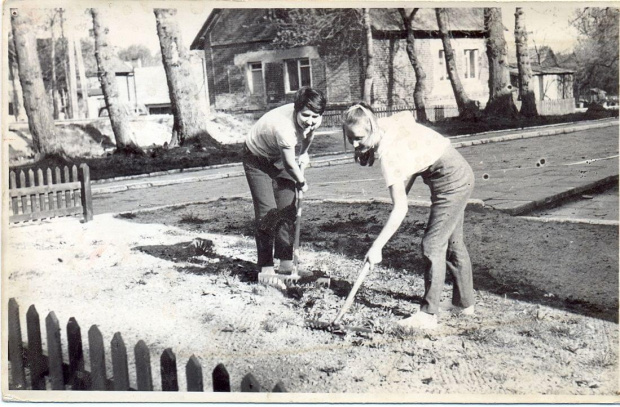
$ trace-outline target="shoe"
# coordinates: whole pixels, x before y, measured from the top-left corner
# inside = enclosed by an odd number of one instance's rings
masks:
[[[460,311],[460,314],[463,315],[467,316],[471,316],[475,315],[475,305],[471,305],[471,306],[464,308]]]
[[[420,311],[408,318],[401,320],[396,323],[403,328],[413,328],[427,330],[432,330],[437,328],[438,324],[436,315],[427,313]]]
[[[272,266],[264,266],[266,267],[261,267],[261,272],[262,274],[275,275],[274,267]]]
[[[294,264],[292,260],[282,260],[280,261],[279,272],[281,274],[289,274],[293,272],[294,268]]]

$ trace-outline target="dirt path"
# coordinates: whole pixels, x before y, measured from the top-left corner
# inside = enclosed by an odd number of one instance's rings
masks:
[[[618,389],[618,251],[618,228],[600,226],[532,223],[493,212],[467,213],[466,232],[474,264],[478,311],[476,317],[458,317],[445,312],[440,315],[442,329],[432,334],[395,330],[393,322],[412,312],[423,288],[417,248],[427,215],[425,209],[412,209],[397,238],[386,247],[384,264],[368,278],[346,320],[353,324],[372,324],[375,334],[339,336],[303,327],[305,318],[331,319],[340,307],[360,265],[359,260],[388,213],[382,205],[344,205],[308,203],[304,212],[303,267],[318,274],[330,273],[333,284],[328,290],[307,286],[284,293],[255,283],[251,204],[243,199],[126,215],[122,217],[96,216],[94,223],[82,224],[70,219],[10,229],[7,296],[16,297],[24,315],[29,305],[34,303],[42,316],[53,309],[62,325],[73,315],[85,330],[97,323],[108,344],[114,332],[121,331],[129,349],[142,338],[156,356],[169,346],[175,351],[180,371],[193,353],[205,367],[205,388],[210,385],[210,370],[220,361],[228,367],[236,391],[243,375],[251,370],[267,392],[280,380],[292,392],[415,394],[432,394],[440,398],[452,394],[488,397],[492,395],[614,395]],[[214,251],[197,251],[190,243],[198,237],[214,241]]]

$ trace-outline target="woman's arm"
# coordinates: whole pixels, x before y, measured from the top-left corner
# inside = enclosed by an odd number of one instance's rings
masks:
[[[389,187],[390,195],[393,203],[393,207],[387,221],[382,230],[374,242],[366,255],[366,260],[372,265],[381,262],[382,258],[382,250],[385,245],[395,233],[402,223],[408,211],[408,204],[405,183],[397,183]]]
[[[281,155],[284,167],[297,183],[305,182],[304,176],[302,172],[296,162],[295,151],[295,147],[280,147]]]

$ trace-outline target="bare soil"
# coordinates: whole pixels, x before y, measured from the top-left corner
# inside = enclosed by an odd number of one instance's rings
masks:
[[[119,215],[99,215],[93,223],[81,224],[72,218],[10,228],[5,293],[19,301],[22,315],[34,303],[42,316],[53,310],[62,324],[74,316],[85,331],[96,323],[109,343],[114,332],[121,332],[129,350],[142,338],[151,349],[154,362],[165,348],[173,348],[181,372],[192,353],[202,362],[207,389],[211,383],[210,372],[218,362],[227,365],[236,392],[243,375],[252,371],[267,392],[280,380],[291,393],[424,393],[438,396],[454,394],[481,396],[481,400],[494,401],[493,395],[616,395],[618,385],[618,228],[610,226],[533,222],[490,211],[466,213],[466,236],[474,267],[477,315],[465,318],[446,311],[439,314],[441,329],[432,333],[396,329],[394,322],[414,312],[423,292],[422,264],[419,246],[429,209],[412,207],[405,223],[384,251],[384,263],[368,276],[344,322],[372,328],[372,334],[348,333],[342,335],[306,328],[305,319],[331,320],[339,310],[361,266],[363,255],[387,218],[389,206],[382,204],[339,204],[324,202],[306,202],[301,237],[303,268],[317,276],[330,275],[330,288],[316,288],[311,279],[284,291],[256,284],[252,204],[246,200],[222,200]],[[449,279],[443,295],[450,298]],[[185,374],[179,374],[182,389]]]

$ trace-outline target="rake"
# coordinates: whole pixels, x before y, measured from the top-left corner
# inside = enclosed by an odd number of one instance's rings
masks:
[[[342,318],[352,305],[356,294],[368,274],[373,268],[370,263],[366,261],[359,275],[345,301],[343,306],[333,321],[329,322],[314,320],[307,320],[306,323],[308,327],[315,329],[327,330],[327,331],[335,333],[342,333],[343,331],[347,331],[371,333],[373,331],[369,328],[352,326],[348,325],[342,325],[341,322]]]

